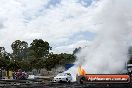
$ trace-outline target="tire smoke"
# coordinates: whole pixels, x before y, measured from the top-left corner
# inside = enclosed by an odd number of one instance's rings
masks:
[[[132,5],[132,0],[102,0],[98,1],[100,2],[96,8],[97,10],[95,14],[92,19],[94,20],[91,23],[92,26],[94,22],[96,24],[95,27],[97,29],[96,36],[91,45],[84,48],[77,54],[77,61],[75,62],[75,66],[68,70],[74,77],[75,78],[75,76],[77,72],[77,68],[80,64],[83,67],[88,74],[97,74],[95,73],[102,74],[108,74],[119,73],[124,69],[125,69],[126,62],[128,61],[128,51],[129,43],[131,36],[129,36],[131,32],[132,24],[132,8],[131,3]]]

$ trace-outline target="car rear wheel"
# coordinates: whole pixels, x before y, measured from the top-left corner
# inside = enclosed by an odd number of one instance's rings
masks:
[[[85,77],[81,76],[79,76],[77,80],[78,83],[80,84],[84,84],[85,82]]]
[[[71,83],[70,79],[68,82],[69,83]]]
[[[67,77],[66,80],[67,83],[69,81]]]

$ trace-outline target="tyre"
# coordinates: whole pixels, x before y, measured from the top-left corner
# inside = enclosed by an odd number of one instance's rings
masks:
[[[84,76],[79,76],[77,80],[77,83],[82,84],[84,84],[86,80]]]
[[[68,83],[70,84],[71,82],[69,79]]]

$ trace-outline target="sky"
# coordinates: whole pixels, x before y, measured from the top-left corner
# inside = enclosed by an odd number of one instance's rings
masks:
[[[52,48],[52,52],[57,53],[72,53],[75,48],[80,47],[84,47],[88,45],[89,45],[96,35],[95,31],[96,32],[97,30],[95,29],[96,23],[92,23],[93,13],[95,7],[96,9],[97,5],[96,4],[98,0],[7,0],[0,0],[0,47],[5,47],[7,52],[12,52],[10,45],[16,40],[26,41],[30,45],[31,42],[35,39],[43,39],[44,41],[48,41],[50,45]]]

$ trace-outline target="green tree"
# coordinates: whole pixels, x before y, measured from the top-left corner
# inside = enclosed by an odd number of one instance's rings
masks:
[[[46,41],[41,40],[43,39],[37,39],[33,40],[34,41],[30,44],[31,46],[30,45],[30,50],[31,50],[33,55],[34,55],[35,58],[48,57],[49,51],[51,48],[49,45],[50,44]]]
[[[75,57],[73,54],[60,53],[62,54],[50,54],[49,58],[45,60],[44,64],[45,66],[44,67],[48,70],[50,70],[55,67],[59,65],[60,67],[60,65],[65,66],[65,64],[72,63],[74,62],[76,58]]]
[[[20,68],[24,71],[31,71],[32,70],[32,66],[31,66],[29,61],[23,60],[18,62]]]
[[[6,69],[7,70],[13,70],[14,71],[21,68],[19,62],[20,61],[16,61],[14,60],[12,61],[11,61],[7,64]]]
[[[13,55],[15,59],[21,60],[27,57],[26,53],[28,48],[28,43],[24,41],[17,40],[11,44],[12,49],[13,51]]]
[[[10,60],[10,54],[6,52],[4,47],[0,47],[0,68],[3,67],[1,68],[6,68],[6,67]]]
[[[3,58],[5,55],[5,48],[4,47],[0,47],[0,58]]]
[[[59,65],[59,58],[57,58],[57,54],[54,54],[50,55],[48,59],[46,59],[44,63],[44,67],[48,70],[50,70],[56,66],[58,63]]]
[[[78,53],[79,51],[80,53],[81,47],[77,47],[79,48],[75,48],[75,50],[73,52],[74,55]]]

